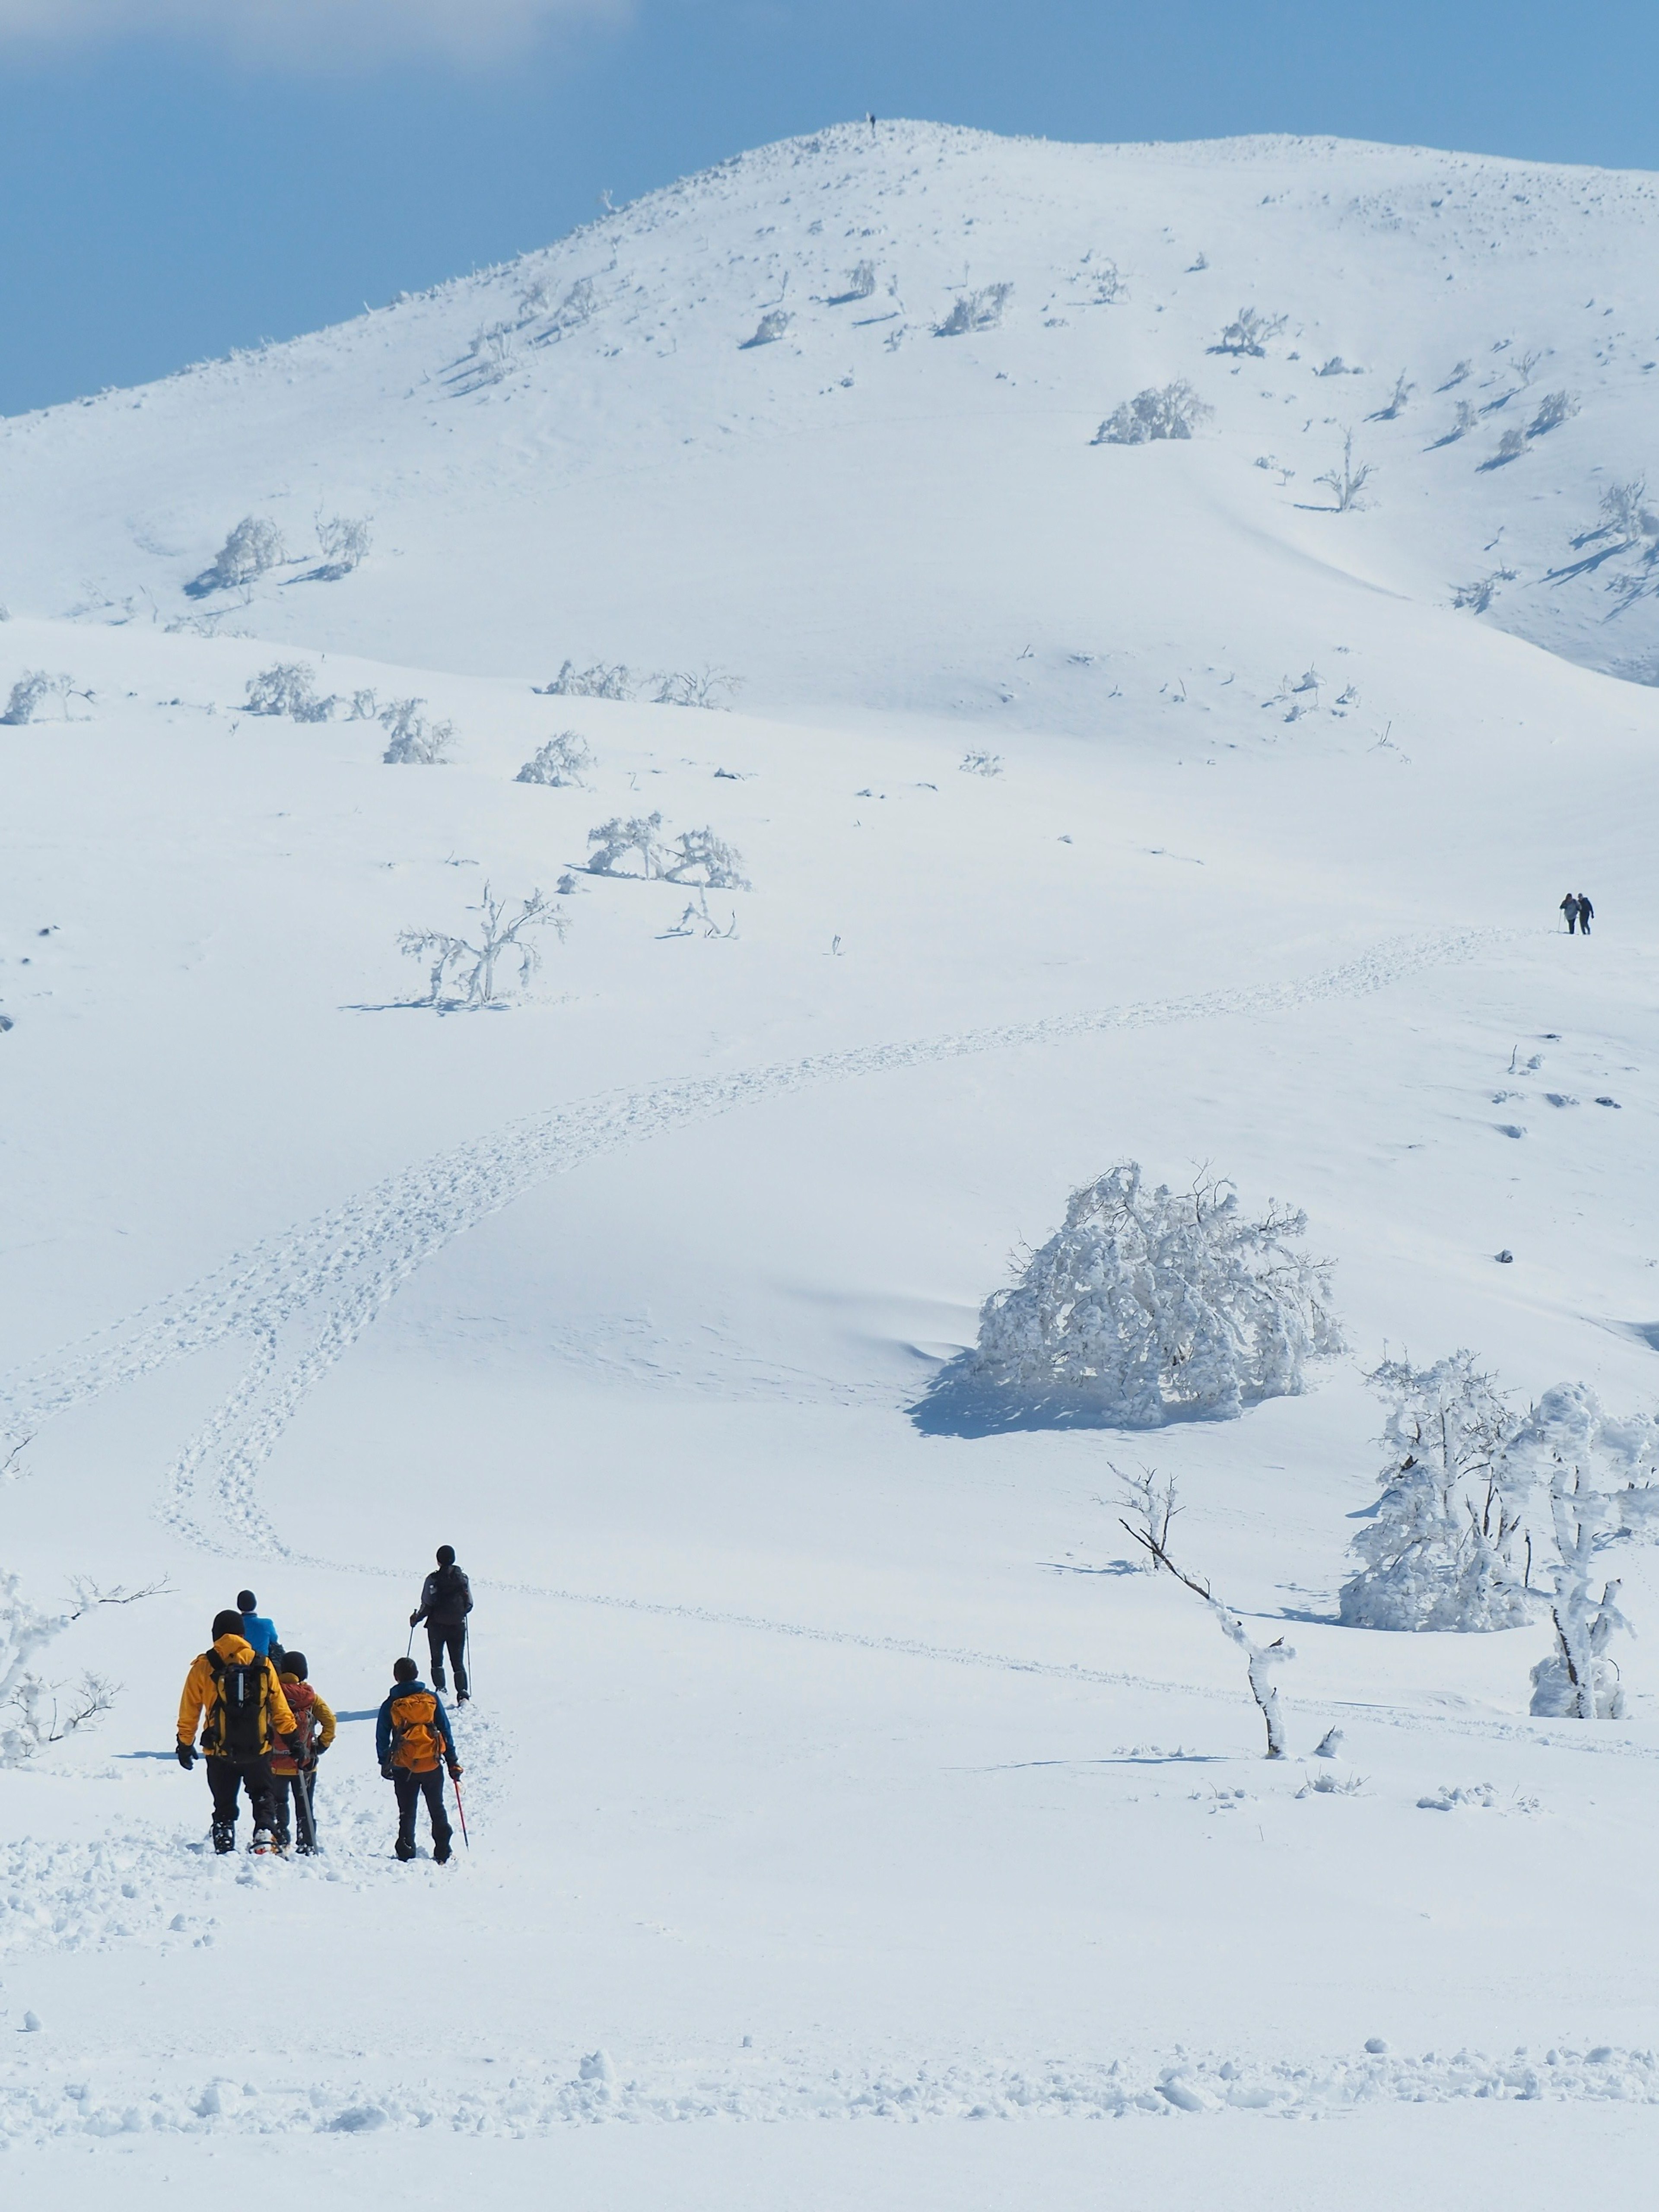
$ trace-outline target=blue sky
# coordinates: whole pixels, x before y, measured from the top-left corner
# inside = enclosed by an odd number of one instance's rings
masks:
[[[603,189],[620,201],[749,146],[873,109],[1008,131],[1104,141],[1289,131],[1426,143],[1548,160],[1659,168],[1659,9],[1648,0],[1578,6],[1310,0],[847,0],[834,9],[805,0],[0,0],[0,413],[160,374],[191,359],[307,329],[553,238],[594,214]]]

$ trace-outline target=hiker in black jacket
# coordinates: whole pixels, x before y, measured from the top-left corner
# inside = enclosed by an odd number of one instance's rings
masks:
[[[1588,894],[1579,893],[1578,899],[1580,934],[1587,938],[1590,933],[1590,926],[1594,913],[1594,908]]]
[[[411,1628],[424,1620],[428,1631],[434,1686],[440,1691],[446,1689],[445,1656],[447,1651],[453,1668],[458,1705],[469,1702],[469,1681],[464,1662],[467,1619],[473,1604],[467,1576],[455,1563],[454,1547],[446,1545],[437,1548],[437,1570],[426,1577],[418,1608],[410,1618]]]

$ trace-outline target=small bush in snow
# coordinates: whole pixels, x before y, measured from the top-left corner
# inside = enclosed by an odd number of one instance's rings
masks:
[[[1613,537],[1621,550],[1634,550],[1645,538],[1659,540],[1659,517],[1646,507],[1647,487],[1645,477],[1640,477],[1606,487],[1601,497],[1600,508],[1602,520],[1598,529],[1586,532],[1581,543],[1605,535]]]
[[[873,263],[862,259],[848,275],[845,289],[832,304],[851,303],[866,299],[872,295],[876,288],[876,274]]]
[[[422,698],[413,697],[389,703],[376,718],[388,733],[389,741],[382,757],[384,764],[438,764],[444,762],[455,736],[454,725],[447,720],[428,724],[417,710],[427,702]]]
[[[1147,1190],[1139,1164],[1125,1162],[1071,1196],[1063,1227],[1029,1260],[1016,1285],[994,1293],[981,1308],[976,1368],[996,1385],[1038,1401],[1067,1402],[1097,1417],[1137,1425],[1157,1425],[1178,1413],[1232,1418],[1248,1403],[1304,1389],[1308,1360],[1340,1350],[1340,1334],[1329,1302],[1328,1268],[1299,1249],[1306,1217],[1275,1206],[1258,1219],[1245,1216],[1233,1188],[1206,1178],[1186,1191]]]
[[[944,338],[994,328],[1000,323],[1006,304],[1015,289],[1012,283],[996,283],[957,297],[948,314],[933,325],[933,334]]]
[[[1315,482],[1330,487],[1334,493],[1337,512],[1348,512],[1363,506],[1360,493],[1374,471],[1371,464],[1355,465],[1352,456],[1353,434],[1351,428],[1345,434],[1341,464],[1316,477]]]
[[[660,811],[655,811],[645,817],[614,818],[588,831],[587,844],[595,848],[589,856],[588,868],[594,874],[612,875],[621,872],[617,864],[630,853],[637,853],[641,859],[641,873],[647,879],[662,872],[663,851],[657,836],[663,823]]]
[[[1190,440],[1197,426],[1212,416],[1214,410],[1201,400],[1186,380],[1177,380],[1163,388],[1145,388],[1131,400],[1121,404],[1111,416],[1101,423],[1093,442],[1132,445],[1162,440]]]
[[[1545,395],[1528,427],[1528,435],[1532,438],[1540,437],[1575,416],[1580,411],[1580,401],[1576,394],[1562,390]]]
[[[467,1008],[478,1011],[498,1003],[506,993],[497,970],[515,958],[519,965],[518,985],[522,988],[541,964],[540,950],[528,933],[550,928],[562,939],[568,925],[538,889],[520,901],[517,915],[508,915],[506,902],[495,897],[488,882],[484,883],[479,904],[467,910],[479,918],[471,939],[434,930],[405,930],[398,938],[398,948],[408,957],[432,958],[426,1003],[441,1009]]]
[[[741,872],[741,854],[714,835],[710,827],[684,832],[678,839],[668,866],[659,865],[659,872],[669,882],[697,884],[710,889],[752,889]]]
[[[106,1593],[85,1580],[76,1582],[72,1609],[51,1614],[42,1613],[22,1596],[18,1575],[0,1571],[0,1767],[17,1767],[78,1729],[90,1725],[112,1706],[118,1686],[95,1674],[85,1674],[72,1686],[48,1682],[33,1671],[32,1662],[48,1644],[98,1606],[132,1602],[158,1593],[161,1584],[131,1592],[119,1588]]]
[[[775,308],[763,314],[752,336],[741,343],[739,349],[750,349],[775,343],[786,334],[793,321],[793,313],[781,308]]]
[[[1253,307],[1242,307],[1237,318],[1225,326],[1212,352],[1263,357],[1267,342],[1284,330],[1288,318],[1285,315],[1269,316]]]
[[[1558,1649],[1532,1669],[1534,1716],[1587,1719],[1621,1717],[1625,1705],[1616,1663],[1606,1655],[1614,1630],[1629,1626],[1618,1609],[1619,1581],[1603,1579],[1597,1569],[1603,1554],[1623,1537],[1651,1528],[1659,1517],[1659,1424],[1646,1417],[1621,1420],[1606,1414],[1595,1391],[1580,1382],[1547,1391],[1521,1426],[1507,1454],[1510,1480],[1540,1480],[1547,1484],[1555,1546],[1551,1605]]]
[[[517,774],[515,781],[562,787],[577,787],[582,784],[584,771],[593,766],[593,754],[578,732],[566,729],[548,738]]]
[[[1092,287],[1093,304],[1115,304],[1127,297],[1127,285],[1115,261],[1106,258],[1095,261],[1092,250],[1085,255],[1080,280]]]
[[[352,573],[367,556],[372,542],[369,518],[322,517],[319,510],[316,519],[316,532],[319,545],[325,556],[325,566],[319,574],[329,580],[337,580]]]
[[[1504,432],[1493,454],[1480,465],[1483,471],[1488,471],[1506,465],[1526,453],[1528,447],[1528,432],[1525,428],[1516,426]]]
[[[377,720],[380,711],[377,692],[373,687],[367,687],[353,690],[348,719],[354,720]]]
[[[12,685],[5,713],[0,716],[0,723],[14,726],[22,726],[30,723],[46,700],[62,689],[66,693],[70,680],[67,677],[55,678],[40,671],[26,671]]]
[[[594,664],[580,671],[567,658],[557,676],[549,684],[539,688],[539,696],[587,696],[620,701],[630,700],[635,694],[629,670],[623,665]]]
[[[1501,584],[1515,580],[1517,572],[1501,567],[1482,578],[1473,580],[1455,589],[1452,604],[1455,607],[1481,614],[1488,610]]]
[[[1405,371],[1401,369],[1389,398],[1370,419],[1389,421],[1396,419],[1407,404],[1410,393],[1416,389],[1415,385],[1407,380]]]
[[[666,672],[652,678],[654,703],[725,711],[744,684],[741,678],[707,666],[700,671]]]
[[[974,774],[987,777],[999,776],[1004,773],[1004,763],[1001,757],[981,750],[975,750],[966,753],[958,765],[958,772]]]
[[[1475,427],[1478,419],[1473,404],[1465,399],[1455,403],[1451,425],[1435,443],[1442,447],[1457,441]]]
[[[1368,1379],[1390,1406],[1382,1440],[1388,1454],[1373,1518],[1352,1544],[1362,1566],[1340,1592],[1340,1617],[1344,1626],[1383,1630],[1481,1632],[1524,1625],[1535,1609],[1513,1559],[1520,1524],[1519,1503],[1505,1488],[1507,1449],[1520,1425],[1468,1351],[1460,1351],[1421,1371],[1400,1360],[1385,1362]]]
[[[1458,362],[1449,376],[1437,389],[1441,392],[1450,390],[1468,380],[1472,372],[1472,365],[1469,360],[1464,359]]]
[[[234,526],[210,566],[186,588],[195,596],[204,596],[214,591],[248,585],[284,560],[287,553],[280,529],[268,519],[249,514]]]
[[[276,664],[257,675],[246,684],[246,712],[256,715],[286,716],[301,722],[320,722],[329,718],[337,701],[333,695],[320,699],[314,691],[314,672],[302,663]]]

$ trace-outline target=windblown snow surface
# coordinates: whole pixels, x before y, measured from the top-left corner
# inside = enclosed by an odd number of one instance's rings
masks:
[[[1659,390],[1654,179],[1317,140],[1079,149],[890,124],[773,146],[654,196],[550,249],[307,339],[0,425],[0,703],[33,672],[69,679],[0,734],[4,1566],[47,1608],[80,1577],[162,1593],[83,1619],[43,1662],[121,1683],[110,1715],[0,1780],[0,2184],[17,2203],[207,2207],[234,2191],[311,2204],[831,2209],[1639,2204],[1659,2149],[1659,1556],[1624,1547],[1626,1719],[1590,1725],[1527,1717],[1549,1623],[1490,1636],[1368,1634],[1335,1625],[1349,1540],[1376,1492],[1376,1361],[1473,1347],[1518,1402],[1582,1378],[1619,1412],[1659,1406],[1659,528],[1643,502]],[[1306,1207],[1351,1346],[1302,1397],[1150,1434],[1008,1421],[931,1388],[1073,1188],[1122,1158]],[[171,1759],[177,1690],[216,1611],[250,1582],[343,1719],[318,1787],[325,1853],[290,1863],[206,1851],[206,1788]],[[434,1545],[450,1540],[475,1578],[477,1701],[459,1716],[471,1843],[451,1867],[397,1864],[371,1726]],[[1267,1763],[1237,1653],[1185,1591],[1132,1570],[1114,1469],[1177,1476],[1182,1551],[1266,1639],[1285,1635],[1291,1759]],[[498,1010],[435,1012],[399,932],[465,929],[486,882],[511,900],[561,882],[567,937]],[[664,842],[706,825],[740,853],[744,890],[585,873],[590,829],[657,812]],[[1185,441],[1097,441],[1119,404],[1182,379],[1212,412]],[[250,681],[285,662],[338,703],[324,720],[246,712]],[[244,515],[280,530],[284,556],[240,586],[209,574]],[[454,724],[446,762],[387,766],[385,709]],[[592,751],[580,786],[515,780],[557,731]],[[315,542],[317,517],[368,518],[369,551],[349,574]],[[1247,307],[1265,319],[1261,353],[1217,350]],[[1588,943],[1560,931],[1569,887],[1598,904]],[[548,693],[567,662],[628,696]],[[1348,429],[1359,503],[1334,496]]]

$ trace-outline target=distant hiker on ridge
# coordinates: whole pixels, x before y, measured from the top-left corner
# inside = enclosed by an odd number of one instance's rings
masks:
[[[251,1589],[244,1589],[238,1594],[237,1605],[241,1615],[241,1632],[259,1657],[268,1657],[280,1650],[280,1642],[272,1619],[258,1613],[257,1596]]]
[[[455,1563],[455,1549],[446,1544],[436,1550],[437,1570],[425,1577],[418,1608],[409,1617],[411,1628],[424,1620],[427,1626],[434,1685],[441,1692],[447,1687],[445,1668],[446,1647],[453,1669],[458,1704],[469,1702],[470,1690],[464,1655],[468,1618],[473,1604],[467,1576]]]
[[[1581,903],[1577,895],[1569,892],[1560,903],[1560,909],[1565,916],[1569,935],[1574,935],[1581,908]]]
[[[452,1829],[446,1812],[441,1759],[453,1780],[464,1771],[457,1759],[450,1723],[440,1699],[419,1680],[417,1662],[405,1656],[394,1662],[392,1687],[376,1715],[376,1749],[383,1778],[394,1782],[399,1826],[394,1848],[398,1860],[409,1861],[416,1856],[415,1825],[418,1801],[423,1795],[428,1806],[435,1863],[442,1864],[451,1857]]]
[[[1580,934],[1587,938],[1590,933],[1590,924],[1595,910],[1588,894],[1577,894],[1579,914]]]
[[[186,1771],[194,1765],[198,1721],[213,1808],[212,1838],[216,1852],[233,1850],[240,1788],[246,1784],[255,1826],[254,1850],[271,1850],[281,1828],[270,1753],[275,1742],[283,1741],[297,1763],[308,1751],[270,1660],[256,1654],[242,1632],[242,1613],[228,1608],[214,1617],[212,1645],[194,1660],[188,1674],[178,1711],[176,1756]]]

